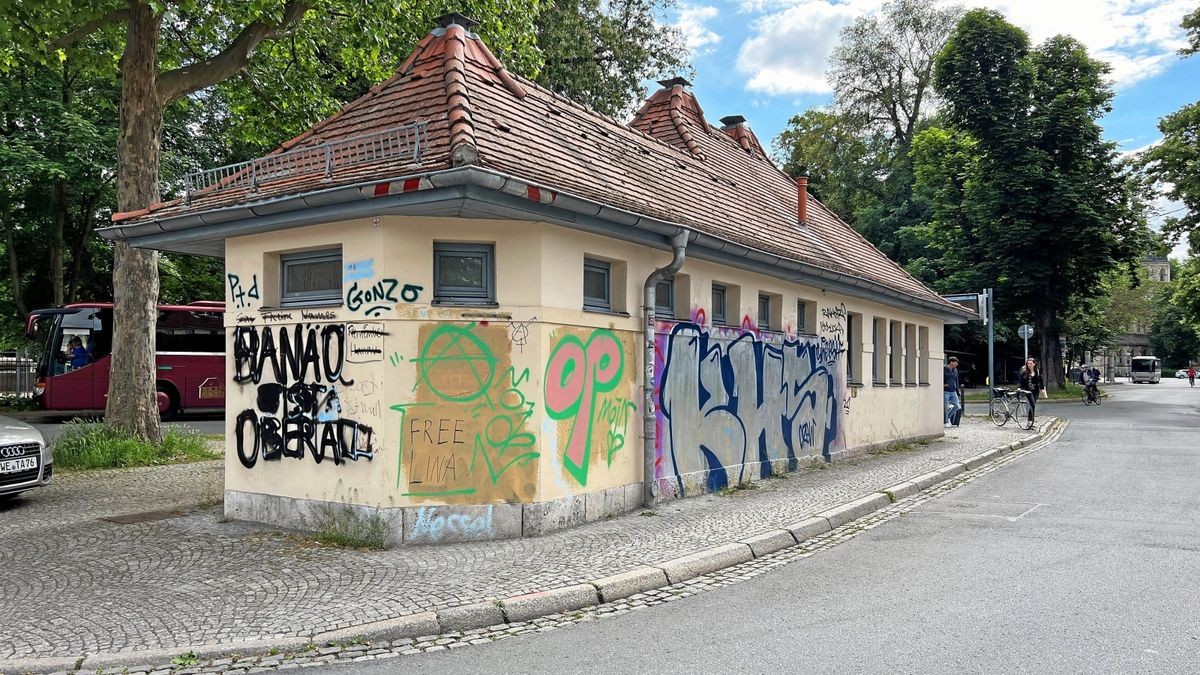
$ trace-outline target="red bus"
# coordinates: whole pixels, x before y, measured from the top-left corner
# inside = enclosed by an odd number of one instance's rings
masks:
[[[43,410],[102,412],[105,407],[109,383],[113,329],[112,303],[79,303],[60,308],[35,310],[27,320],[26,333],[41,346],[36,373],[35,400]],[[160,413],[166,419],[186,411],[193,412],[223,410],[225,402],[225,353],[224,302],[203,301],[183,306],[159,306],[156,341],[156,385]]]

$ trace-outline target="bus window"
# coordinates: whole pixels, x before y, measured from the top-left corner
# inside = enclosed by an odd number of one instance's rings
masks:
[[[160,311],[157,327],[157,351],[161,353],[223,353],[225,349],[225,332],[222,314],[210,312]]]
[[[53,366],[53,374],[61,374],[82,368],[94,362],[96,357],[97,336],[103,332],[102,324],[98,315],[101,310],[89,309],[74,313],[61,315],[55,330],[51,336],[48,352],[48,365]]]

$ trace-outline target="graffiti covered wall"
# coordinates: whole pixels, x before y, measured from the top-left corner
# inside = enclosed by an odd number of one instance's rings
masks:
[[[465,504],[531,501],[537,493],[537,470],[540,453],[535,432],[538,387],[529,368],[512,365],[513,336],[508,325],[482,322],[478,323],[430,323],[420,325],[416,354],[393,353],[389,358],[394,369],[410,368],[415,384],[410,398],[391,405],[397,423],[397,491],[410,500]]]
[[[801,459],[836,455],[845,445],[841,404],[845,387],[844,347],[836,335],[788,337],[741,328],[715,327],[689,322],[660,324],[656,342],[656,473],[663,495],[679,497],[717,490],[784,470],[795,470]]]
[[[250,323],[252,316],[240,315],[231,331],[232,377],[234,395],[230,397],[233,449],[243,469],[287,473],[287,461],[337,467],[348,462],[369,462],[374,459],[381,443],[379,407],[371,403],[381,390],[379,382],[369,374],[370,364],[382,360],[382,348],[386,332],[383,323],[323,323],[304,319],[329,317],[301,312],[265,312],[262,319],[284,321],[288,323],[259,325]]]
[[[641,359],[637,351],[636,334],[601,328],[592,329],[563,327],[549,330],[547,343],[549,347],[544,376],[545,443],[558,461],[557,475],[549,476],[547,482],[566,494],[600,489],[640,481],[637,470],[641,460],[639,401],[640,389],[638,382]]]

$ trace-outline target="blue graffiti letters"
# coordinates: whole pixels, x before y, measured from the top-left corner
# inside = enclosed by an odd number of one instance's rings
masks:
[[[660,347],[666,356],[658,381],[662,435],[659,442],[659,478],[683,496],[691,489],[714,491],[751,478],[749,471],[758,470],[761,476],[771,475],[775,461],[785,460],[787,470],[794,470],[800,457],[822,455],[828,458],[840,439],[839,359],[827,360],[837,354],[817,338],[805,337],[767,342],[752,333],[720,328],[714,334],[693,322],[674,325],[668,335],[659,335]]]

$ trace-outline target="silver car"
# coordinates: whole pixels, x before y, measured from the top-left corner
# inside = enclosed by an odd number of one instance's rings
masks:
[[[14,419],[0,416],[0,500],[12,497],[26,490],[47,485],[51,479],[53,471],[53,456],[41,433],[34,427]]]

